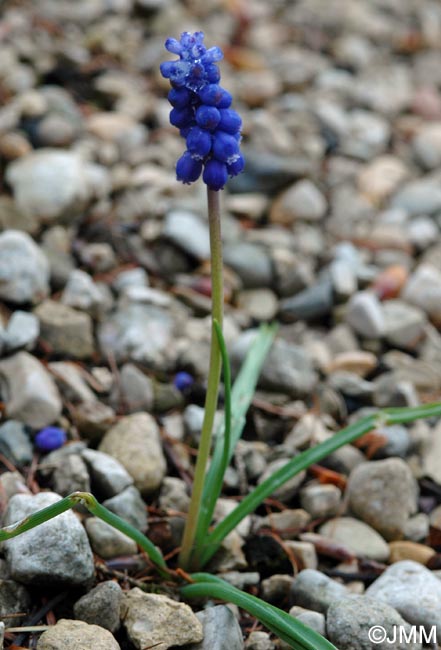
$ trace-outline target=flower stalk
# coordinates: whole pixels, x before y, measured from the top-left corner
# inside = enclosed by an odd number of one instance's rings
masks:
[[[222,357],[214,325],[215,321],[222,329],[223,315],[223,301],[224,297],[220,207],[219,192],[208,188],[207,192],[211,258],[211,274],[212,320],[209,371],[202,429],[195,470],[192,493],[179,559],[179,565],[185,569],[190,569],[192,565],[192,555],[203,491],[208,459],[210,451],[214,419],[217,407]]]

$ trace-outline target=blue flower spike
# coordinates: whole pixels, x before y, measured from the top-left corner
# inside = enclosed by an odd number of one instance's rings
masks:
[[[47,426],[38,432],[35,438],[35,443],[38,449],[43,452],[49,452],[57,449],[61,447],[65,444],[67,438],[66,433],[63,429],[53,426]]]
[[[165,43],[165,48],[173,54],[178,55],[179,59],[162,63],[160,69],[163,77],[169,79],[172,87],[168,95],[169,101],[173,108],[170,113],[170,123],[178,128],[182,137],[186,140],[187,149],[178,161],[176,167],[177,179],[187,184],[194,182],[202,175],[205,183],[209,189],[217,191],[223,189],[229,176],[233,177],[243,171],[244,161],[240,148],[242,120],[236,111],[230,108],[232,101],[232,95],[219,85],[220,75],[217,63],[224,57],[220,47],[205,48],[203,32],[184,32],[179,40],[170,37]]]

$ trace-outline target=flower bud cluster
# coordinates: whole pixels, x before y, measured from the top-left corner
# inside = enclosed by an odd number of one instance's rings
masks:
[[[165,46],[167,50],[180,56],[178,60],[163,62],[160,67],[162,75],[169,80],[172,86],[168,98],[173,108],[170,113],[170,122],[180,130],[180,134],[186,141],[187,149],[178,161],[176,167],[177,179],[185,183],[195,182],[203,173],[203,180],[210,189],[219,190],[223,188],[228,178],[236,175],[242,171],[244,166],[244,159],[240,151],[241,130],[241,119],[237,112],[230,108],[232,100],[231,94],[219,85],[220,75],[216,62],[223,58],[223,53],[219,47],[206,48],[203,43],[204,36],[203,32],[184,32],[179,41],[171,38],[166,41]]]

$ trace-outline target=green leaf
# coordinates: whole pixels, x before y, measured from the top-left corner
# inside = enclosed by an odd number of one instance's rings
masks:
[[[84,492],[74,492],[59,501],[32,514],[20,521],[4,528],[0,529],[0,542],[10,539],[44,523],[79,504],[83,505],[93,514],[132,539],[144,550],[163,577],[169,577],[165,561],[160,550],[142,533],[120,517],[101,505],[92,494]]]
[[[180,588],[181,593],[185,598],[200,597],[207,597],[218,598],[227,602],[232,602],[260,620],[267,628],[291,646],[295,650],[337,650],[334,645],[319,634],[298,620],[282,610],[256,597],[246,593],[236,588],[219,578],[205,573],[197,573],[190,576],[196,583]]]
[[[218,432],[213,456],[205,480],[201,508],[199,514],[195,543],[194,558],[199,559],[201,545],[206,539],[208,529],[211,523],[215,506],[221,491],[225,470],[231,460],[245,424],[245,417],[252,401],[257,383],[264,361],[273,342],[277,328],[273,325],[265,325],[260,328],[234,383],[231,393],[231,431],[229,436],[230,440],[226,442],[225,437],[226,428],[225,423]],[[226,366],[228,374],[229,364],[225,364],[226,348],[220,344],[224,365],[224,377]],[[225,384],[226,398],[228,388]]]
[[[286,464],[269,477],[244,498],[238,506],[216,526],[206,539],[202,549],[199,562],[202,567],[208,562],[221,545],[223,539],[249,514],[255,511],[267,497],[271,495],[281,486],[301,471],[320,461],[344,445],[349,443],[378,426],[409,422],[417,419],[435,416],[441,416],[441,403],[434,403],[416,407],[406,407],[382,410],[375,414],[366,417],[350,425],[320,444],[301,453]]]

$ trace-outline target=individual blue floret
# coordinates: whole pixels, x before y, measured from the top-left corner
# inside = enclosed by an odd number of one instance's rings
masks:
[[[226,132],[231,134],[235,134],[239,132],[242,125],[242,121],[239,115],[235,110],[231,109],[220,109],[219,111],[220,115],[219,128]]]
[[[219,110],[213,106],[208,106],[203,104],[198,107],[195,113],[196,123],[201,127],[206,129],[213,130],[217,127],[221,119],[221,115]]]
[[[228,176],[233,177],[237,175],[243,171],[245,165],[245,161],[243,155],[239,153],[239,157],[232,163],[227,165]]]
[[[186,151],[177,162],[176,169],[177,180],[179,180],[187,184],[194,182],[200,177],[202,170],[203,164],[201,160],[193,157],[189,151]]]
[[[174,385],[179,391],[184,392],[194,384],[194,379],[191,374],[185,371],[179,371],[175,376],[173,381]]]
[[[179,56],[178,60],[161,63],[161,74],[170,81],[172,88],[167,96],[173,108],[170,113],[170,122],[179,129],[180,134],[186,141],[187,149],[178,161],[176,167],[177,179],[185,183],[191,183],[198,179],[202,172],[204,181],[210,189],[218,191],[223,188],[229,176],[234,176],[242,171],[244,166],[244,159],[240,151],[241,129],[242,121],[237,112],[230,108],[232,100],[231,94],[219,85],[220,73],[216,63],[224,57],[219,47],[206,48],[203,42],[204,38],[203,32],[184,32],[179,40],[172,38],[167,39],[165,46],[168,51]]]
[[[218,108],[227,108],[231,105],[232,99],[231,94],[217,84],[209,84],[200,90],[198,94],[200,99],[204,104],[212,106],[216,106]]]
[[[233,135],[218,130],[213,137],[213,155],[216,159],[229,164],[234,163],[240,156],[239,143]]]
[[[203,174],[203,180],[210,189],[219,190],[225,186],[228,178],[228,171],[226,165],[218,160],[211,158],[206,162]]]
[[[210,153],[212,145],[212,135],[206,130],[197,126],[190,129],[186,139],[187,148],[195,158],[202,160]]]
[[[49,452],[57,449],[64,445],[67,439],[66,432],[61,428],[53,426],[47,426],[38,432],[35,438],[35,444],[40,451]]]

